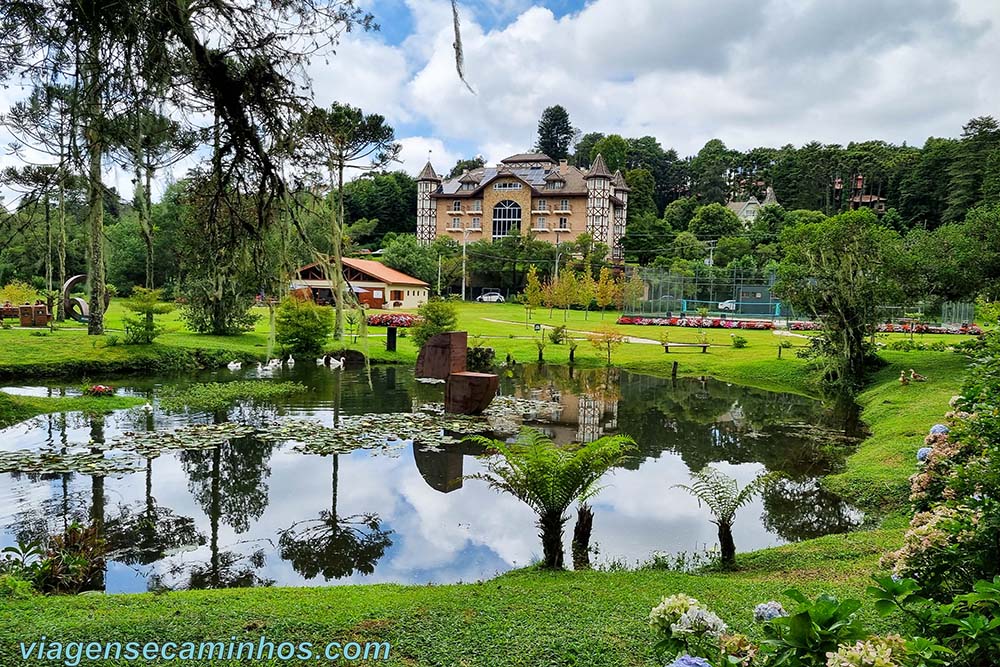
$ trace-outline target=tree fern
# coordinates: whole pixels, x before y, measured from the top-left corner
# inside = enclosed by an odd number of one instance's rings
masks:
[[[586,444],[563,447],[558,446],[546,435],[535,429],[523,429],[513,444],[478,436],[472,439],[495,453],[487,456],[485,472],[468,477],[485,481],[493,488],[509,494],[526,503],[537,514],[546,567],[562,568],[562,530],[567,519],[566,512],[574,501],[584,502],[600,491],[598,483],[605,473],[621,462],[635,443],[629,436],[608,436]]]

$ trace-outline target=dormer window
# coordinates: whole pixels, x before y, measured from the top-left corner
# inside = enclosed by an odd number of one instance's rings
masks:
[[[470,191],[475,189],[476,185],[475,183],[468,182],[466,183],[462,183],[460,186],[460,190],[465,191]]]
[[[522,189],[522,184],[518,181],[500,181],[493,183],[494,190],[518,190]]]
[[[546,182],[546,189],[563,189],[565,185],[565,182],[560,180],[554,180]]]

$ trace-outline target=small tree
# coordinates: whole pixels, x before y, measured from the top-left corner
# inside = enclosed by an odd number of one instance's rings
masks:
[[[574,501],[586,502],[600,491],[598,483],[605,473],[621,463],[635,444],[629,436],[606,436],[587,444],[559,448],[548,436],[534,429],[523,429],[514,444],[478,436],[473,439],[496,454],[486,456],[486,472],[468,477],[485,481],[493,488],[510,494],[524,502],[537,513],[543,552],[543,567],[551,569],[563,569],[563,529],[568,518],[566,512]]]
[[[422,347],[424,343],[434,335],[454,330],[457,323],[457,310],[453,303],[438,299],[433,299],[420,306],[419,312],[423,320],[414,328],[412,336],[418,348]]]
[[[644,296],[646,287],[644,282],[637,269],[632,274],[628,281],[624,283],[618,292],[620,300],[620,306],[623,311],[630,308],[635,309]]]
[[[123,317],[126,344],[151,344],[163,331],[162,327],[155,323],[154,315],[170,313],[174,308],[173,304],[162,302],[162,290],[135,287],[131,297],[123,302],[125,308],[141,317],[127,315]]]
[[[609,267],[602,267],[600,271],[595,290],[595,297],[597,305],[601,310],[601,317],[603,321],[606,308],[614,303],[618,300],[619,284],[615,279],[614,274]]]
[[[603,325],[587,337],[596,349],[606,355],[607,366],[612,366],[612,352],[625,342],[626,337],[609,325]]]
[[[537,308],[542,305],[544,291],[538,275],[537,266],[531,265],[528,270],[526,277],[526,286],[524,292],[524,300],[530,316],[531,310]]]
[[[315,355],[321,353],[325,346],[327,338],[333,330],[334,322],[333,312],[330,308],[318,305],[311,301],[289,297],[282,301],[277,311],[275,323],[277,342],[294,354]]]
[[[564,322],[568,319],[568,308],[575,303],[578,286],[578,282],[575,273],[565,268],[558,276],[558,282],[553,285],[553,296],[556,306],[564,309]]]
[[[574,297],[574,304],[580,306],[585,309],[585,319],[589,319],[589,309],[591,304],[595,297],[597,285],[590,274],[588,268],[578,277]]]
[[[711,467],[707,466],[700,471],[691,475],[693,480],[691,485],[675,485],[676,488],[684,489],[707,506],[714,516],[713,523],[717,524],[722,564],[727,567],[735,566],[735,546],[732,531],[733,524],[737,510],[746,504],[771,481],[772,477],[768,475],[758,476],[741,490],[736,480]]]

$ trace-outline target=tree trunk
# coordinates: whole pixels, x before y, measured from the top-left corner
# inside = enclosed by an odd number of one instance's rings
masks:
[[[735,545],[731,525],[724,523],[718,523],[718,536],[720,544],[720,552],[722,565],[727,568],[735,567]]]
[[[538,523],[543,550],[543,567],[549,569],[563,569],[564,565],[563,543],[562,542],[565,519],[558,513],[548,513],[540,517]]]
[[[88,335],[104,335],[106,276],[104,257],[104,194],[102,178],[102,163],[103,141],[100,125],[103,119],[103,108],[101,96],[99,34],[91,36],[86,57],[84,93],[86,97],[85,110],[85,134],[88,163],[87,185],[89,245],[88,259],[89,307]]]
[[[590,542],[593,524],[593,510],[588,504],[583,503],[578,506],[577,519],[573,533],[572,546],[573,566],[575,570],[585,570],[591,568],[590,557]]]
[[[58,230],[57,245],[58,267],[58,285],[61,290],[66,280],[66,246],[67,242],[65,220],[65,165],[66,159],[64,153],[64,135],[60,134],[60,154],[58,200]],[[65,311],[64,302],[61,293],[57,298],[57,308],[56,321],[61,322],[65,321]]]
[[[343,186],[344,165],[342,156],[338,165],[337,187],[338,187],[336,219],[334,223],[332,237],[334,262],[332,282],[334,288],[335,310],[335,318],[334,339],[339,341],[343,338],[344,316],[343,310],[344,292],[344,284],[342,254],[344,209]]]

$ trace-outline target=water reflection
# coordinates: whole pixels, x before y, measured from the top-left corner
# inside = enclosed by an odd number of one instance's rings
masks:
[[[61,531],[73,521],[101,524],[111,549],[106,589],[113,592],[157,588],[292,585],[327,582],[446,582],[481,578],[529,563],[539,555],[531,512],[463,476],[480,471],[479,446],[465,443],[430,451],[418,442],[386,455],[361,450],[336,456],[315,456],[246,436],[212,449],[162,453],[137,473],[119,476],[6,474],[7,490],[0,494],[1,545]],[[861,517],[818,484],[816,478],[837,468],[853,442],[857,420],[804,397],[769,392],[705,379],[663,379],[609,369],[582,371],[556,366],[527,366],[502,381],[500,393],[556,402],[560,408],[554,422],[536,424],[558,442],[587,441],[618,432],[632,434],[639,447],[593,504],[593,540],[601,548],[597,560],[646,558],[653,550],[695,550],[714,542],[714,532],[695,502],[670,486],[688,481],[688,473],[710,463],[744,483],[766,469],[789,476],[742,512],[736,528],[736,543],[746,550],[851,529]],[[104,444],[129,431],[175,428],[191,422],[266,421],[284,416],[315,419],[334,427],[342,415],[376,412],[409,412],[416,406],[441,400],[441,387],[416,384],[408,368],[384,367],[339,373],[305,364],[274,376],[306,383],[310,390],[262,411],[243,406],[218,414],[170,414],[129,409],[103,417],[52,415],[0,431],[3,449],[104,451]],[[165,386],[254,376],[222,372],[178,379],[157,378],[119,382],[127,390],[154,400]]]

